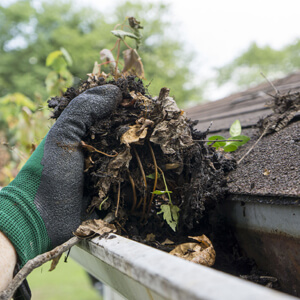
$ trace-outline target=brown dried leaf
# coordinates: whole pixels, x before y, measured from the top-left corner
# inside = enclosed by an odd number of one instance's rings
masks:
[[[210,240],[204,235],[200,236],[194,237],[188,237],[198,241],[200,243],[186,243],[178,245],[175,249],[174,249],[169,253],[175,256],[180,257],[189,261],[207,266],[212,266],[215,262],[216,253]]]
[[[176,103],[173,98],[169,97],[161,99],[163,109],[161,113],[164,120],[158,123],[155,127],[150,138],[150,141],[156,144],[159,144],[164,154],[175,154],[178,150],[183,148],[190,147],[193,143],[192,136],[190,128],[187,123],[187,119],[185,114],[178,108]]]
[[[149,235],[148,233],[145,240],[149,242],[154,242],[155,240],[155,234],[151,233]]]
[[[129,125],[129,130],[128,130],[122,135],[120,140],[123,144],[127,145],[132,144],[143,144],[145,137],[147,136],[148,128],[153,126],[154,122],[150,120],[143,117],[136,121],[137,124],[130,126]]]
[[[140,92],[131,91],[130,94],[133,99],[133,100],[138,101],[144,102],[143,103],[143,105],[148,107],[153,104],[153,101],[140,93]]]
[[[124,52],[123,50],[124,66],[122,73],[124,73],[128,72],[134,74],[143,79],[144,79],[144,70],[143,65],[141,61],[141,59],[136,50],[131,48],[132,49],[126,49]]]
[[[137,125],[130,126],[129,125],[130,129],[124,133],[121,137],[121,143],[128,145],[133,143],[136,144],[143,144],[142,140],[147,136],[147,128],[143,128],[145,129],[141,131],[141,125],[135,124]]]
[[[97,61],[95,61],[92,73],[93,74],[99,77],[101,73],[101,68]]]
[[[117,231],[115,226],[104,221],[100,219],[95,219],[93,220],[89,220],[85,221],[78,227],[74,233],[74,235],[80,238],[89,238],[94,236],[95,235],[99,235],[101,236],[105,234],[112,233],[116,232]]]
[[[60,259],[62,255],[61,253],[60,255],[53,259],[52,260],[51,265],[49,271],[53,271],[56,267],[59,262]]]
[[[162,245],[170,245],[174,244],[174,242],[167,238],[163,243],[162,241]]]

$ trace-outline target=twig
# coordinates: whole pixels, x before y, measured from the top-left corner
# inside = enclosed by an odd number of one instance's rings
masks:
[[[153,189],[153,193],[156,189],[158,176],[158,168],[154,152],[152,147],[149,141],[148,142],[148,143],[150,150],[154,165],[155,171],[155,175]],[[154,193],[153,194],[152,192],[151,197],[148,207],[148,211],[147,213],[149,214],[151,207],[152,201],[153,203]]]
[[[88,151],[92,152],[96,152],[109,157],[115,157],[119,154],[117,153],[113,155],[108,154],[99,150],[92,146],[85,143],[86,142],[81,141],[81,143],[82,147],[87,149]]]
[[[279,93],[279,92],[271,81],[267,78],[263,72],[260,72],[261,76],[265,78],[274,90],[275,90],[277,96]]]
[[[143,217],[145,213],[145,212],[147,196],[146,189],[147,191],[147,183],[145,173],[139,156],[135,147],[133,147],[134,151],[135,154],[137,159],[140,170],[141,171],[144,183],[145,190],[144,192],[144,196],[140,201],[137,207],[138,209],[143,201]]]
[[[131,183],[133,194],[133,204],[131,210],[132,213],[135,209],[137,203],[137,199],[135,185],[134,181],[131,175],[130,174],[129,170],[127,170],[130,183]]]
[[[117,205],[115,213],[115,216],[117,219],[119,207],[120,201],[120,196],[121,184],[119,180],[118,186],[118,190],[117,201]]]
[[[267,126],[264,131],[258,139],[251,147],[242,157],[237,163],[238,164],[240,164],[245,157],[251,152],[258,143],[267,132],[269,128],[269,126]]]
[[[10,300],[13,296],[15,292],[29,274],[36,268],[40,266],[46,262],[51,260],[62,254],[80,241],[79,237],[73,237],[61,245],[48,252],[43,253],[28,261],[25,265],[17,274],[6,289],[0,293],[0,300]]]

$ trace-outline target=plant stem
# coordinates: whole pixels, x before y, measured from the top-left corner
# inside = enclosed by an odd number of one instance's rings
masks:
[[[115,76],[117,75],[118,71],[118,65],[120,53],[120,45],[121,39],[118,39],[117,43],[118,41],[118,45],[117,56],[116,61],[115,72]]]
[[[133,195],[133,204],[131,210],[132,213],[135,209],[137,203],[137,199],[135,185],[134,181],[131,175],[130,174],[129,170],[127,170],[128,172],[129,181],[130,181],[132,187]]]
[[[119,180],[118,187],[118,192],[117,201],[117,205],[115,213],[115,217],[117,218],[119,208],[120,198],[121,184]]]
[[[155,171],[155,175],[153,189],[153,193],[156,189],[158,176],[158,171],[157,173],[158,168],[154,152],[150,142],[149,141],[148,139],[148,143],[150,150],[154,165]],[[149,214],[153,200],[154,196],[154,194],[152,193],[150,201],[148,207],[148,211],[147,213]]]
[[[171,196],[169,192],[168,188],[164,174],[164,173],[161,168],[157,166],[157,167],[161,173],[162,175],[165,187],[165,189],[168,195],[170,204],[173,205],[171,198]]]
[[[139,203],[137,207],[138,209],[143,201],[143,215],[144,217],[146,207],[147,193],[146,194],[147,188],[147,184],[146,177],[141,161],[137,151],[135,147],[133,147],[135,155],[136,155],[137,160],[140,170],[141,171],[144,183],[145,190],[144,191],[144,196]]]

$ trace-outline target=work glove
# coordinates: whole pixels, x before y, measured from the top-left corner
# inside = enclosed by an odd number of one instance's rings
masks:
[[[0,191],[0,229],[9,239],[16,249],[21,268],[29,260],[67,241],[86,216],[87,201],[83,200],[84,182],[84,155],[80,143],[89,128],[95,121],[105,117],[113,111],[121,100],[122,96],[118,87],[111,85],[104,85],[87,90],[72,100],[59,117],[46,136],[28,160],[15,179],[6,187]]]

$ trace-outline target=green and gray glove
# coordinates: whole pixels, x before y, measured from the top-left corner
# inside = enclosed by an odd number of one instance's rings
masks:
[[[83,199],[84,179],[84,156],[79,144],[89,128],[95,121],[105,117],[113,111],[122,98],[121,91],[114,85],[104,85],[86,91],[73,99],[57,120],[47,135],[31,156],[17,176],[9,185],[0,191],[0,230],[10,239],[16,250],[21,266],[37,255],[47,251],[64,242],[70,238],[85,216],[87,204]]]

